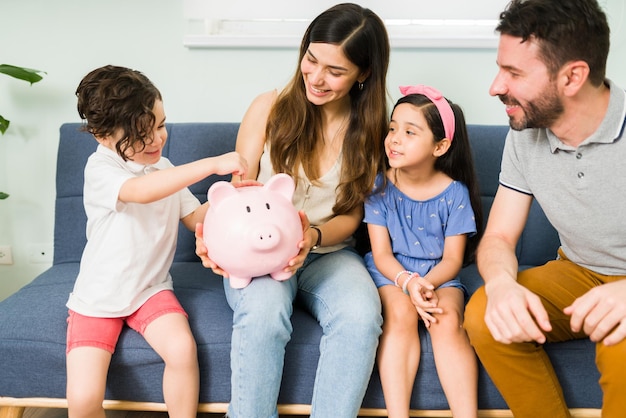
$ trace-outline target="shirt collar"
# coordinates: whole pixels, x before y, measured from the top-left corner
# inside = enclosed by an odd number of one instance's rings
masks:
[[[99,144],[96,151],[102,153],[111,157],[118,161],[121,164],[125,166],[128,170],[134,174],[147,174],[159,170],[158,166],[161,160],[153,165],[145,165],[137,163],[133,161],[129,160],[124,161],[124,159],[116,152],[103,145]]]

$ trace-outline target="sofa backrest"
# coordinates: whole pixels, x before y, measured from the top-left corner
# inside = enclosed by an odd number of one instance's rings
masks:
[[[90,134],[80,130],[81,123],[69,123],[61,126],[57,163],[54,246],[54,264],[80,261],[86,240],[85,231],[86,217],[82,203],[83,183],[83,170],[88,157],[95,150],[97,143]],[[175,165],[210,156],[222,154],[234,150],[239,123],[172,123],[167,125],[169,139],[162,153]],[[485,220],[491,206],[498,184],[501,156],[508,126],[469,125],[468,129],[480,186]],[[538,265],[554,258],[559,244],[557,235],[535,201],[525,229],[517,248],[520,265]],[[175,261],[197,261],[193,233],[180,226]],[[211,184],[218,180],[227,180],[228,176],[212,176],[191,186],[191,190],[202,202],[206,201],[206,193]]]
[[[472,149],[482,200],[484,219],[485,224],[499,184],[499,174],[505,140],[509,127],[505,125],[468,125],[468,133]],[[556,252],[560,244],[558,235],[547,219],[538,203],[533,199],[530,213],[525,227],[516,249],[520,267],[525,268],[531,266],[540,265],[556,257]]]

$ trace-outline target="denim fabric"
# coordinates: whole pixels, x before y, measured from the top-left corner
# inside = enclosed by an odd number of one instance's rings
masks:
[[[233,418],[278,417],[276,405],[280,387],[286,345],[292,333],[290,318],[296,297],[318,321],[323,329],[313,395],[311,417],[355,417],[361,405],[373,367],[382,323],[379,297],[360,256],[349,248],[328,254],[310,254],[305,264],[292,279],[284,282],[275,281],[267,276],[256,278],[244,289],[232,289],[226,278],[224,282],[227,299],[234,312],[231,357],[231,400],[228,416]]]

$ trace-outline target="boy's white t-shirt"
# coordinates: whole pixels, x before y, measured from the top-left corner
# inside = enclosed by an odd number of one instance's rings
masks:
[[[123,317],[132,314],[149,298],[160,291],[174,288],[169,270],[174,257],[180,220],[200,206],[198,199],[186,188],[170,196],[149,204],[125,203],[118,201],[119,191],[124,182],[133,177],[141,176],[155,170],[173,167],[170,161],[163,156],[156,165],[146,166],[124,160],[109,148],[99,145],[95,153],[90,156],[85,168],[84,203],[87,219],[87,242],[81,260],[79,273],[73,290],[67,303],[67,307],[83,315],[97,317]]]

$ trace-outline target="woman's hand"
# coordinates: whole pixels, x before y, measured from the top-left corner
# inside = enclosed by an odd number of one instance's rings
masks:
[[[263,186],[263,183],[256,181],[258,180],[249,179],[245,179],[241,176],[237,176],[233,175],[233,179],[232,184],[235,188],[251,186]],[[237,181],[233,180],[237,177],[240,177],[240,180]]]
[[[310,223],[307,216],[304,211],[299,211],[298,214],[300,218],[303,230],[303,239],[298,244],[299,250],[298,254],[289,261],[287,266],[283,271],[293,274],[302,266],[311,248],[314,244],[316,242],[317,236],[313,236],[317,233],[310,228]]]
[[[202,263],[205,268],[210,268],[216,274],[224,277],[228,277],[228,274],[223,270],[213,261],[208,257],[208,250],[204,242],[203,237],[203,224],[197,223],[195,228],[196,248],[196,255],[201,259]]]

